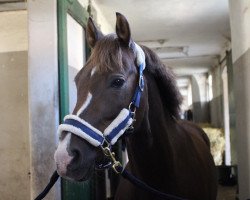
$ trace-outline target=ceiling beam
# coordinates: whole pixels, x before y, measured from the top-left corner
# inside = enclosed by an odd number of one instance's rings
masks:
[[[220,57],[220,55],[214,54],[212,55],[202,55],[188,56],[172,57],[163,57],[165,58],[160,57],[160,58],[163,62],[169,60],[174,60],[189,59],[193,59],[206,58],[219,59]]]

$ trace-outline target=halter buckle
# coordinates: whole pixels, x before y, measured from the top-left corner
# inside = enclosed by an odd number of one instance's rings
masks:
[[[105,149],[107,148],[110,149],[110,144],[105,138],[103,141],[103,144],[100,146],[104,153],[105,153]]]
[[[129,105],[129,110],[133,115],[136,111],[136,107],[134,103],[135,102],[131,102]]]
[[[113,164],[112,169],[118,174],[119,174],[123,171],[120,170],[122,167],[121,163],[118,161],[117,161]]]
[[[113,165],[112,166],[113,170],[118,174],[122,172],[118,169],[122,167],[121,163],[120,162],[116,160],[115,155],[115,153],[111,151],[110,147],[106,146],[107,147],[102,147],[102,148],[104,155],[110,158]]]
[[[133,120],[133,122],[137,121],[135,120],[136,108],[136,107],[132,101],[129,105],[129,110],[131,114],[131,116]]]
[[[142,93],[144,89],[144,79],[142,73],[139,78],[139,87],[141,91]]]

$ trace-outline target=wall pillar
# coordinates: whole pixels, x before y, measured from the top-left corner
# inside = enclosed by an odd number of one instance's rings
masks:
[[[236,127],[235,134],[237,135],[238,171],[239,193],[240,200],[250,199],[250,47],[250,4],[250,0],[245,0],[239,1],[229,0],[230,10],[230,22],[231,26],[232,46],[234,81],[235,104],[236,118]]]
[[[223,126],[223,103],[222,84],[221,71],[221,67],[220,65],[216,67],[211,71],[212,79],[212,89],[213,97],[210,102],[210,110],[211,122],[212,126],[218,128],[222,128]]]
[[[29,91],[30,135],[31,163],[31,199],[34,199],[35,196],[42,191],[47,184],[51,175],[56,168],[53,157],[57,142],[57,127],[59,122],[58,87],[57,38],[57,21],[56,0],[34,0],[32,1],[28,1],[28,16],[29,38],[29,56],[28,60],[29,64]],[[59,180],[57,184],[45,199],[51,200],[60,199],[60,195]]]
[[[201,75],[196,75],[192,76],[191,80],[192,90],[193,111],[193,120],[198,123],[205,123],[209,122],[209,109],[207,99],[207,91],[206,74],[199,74]]]

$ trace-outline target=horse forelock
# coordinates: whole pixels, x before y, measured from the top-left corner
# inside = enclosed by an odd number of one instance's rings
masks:
[[[122,47],[116,35],[117,34],[109,34],[97,42],[95,47],[93,49],[88,63],[86,64],[92,66],[96,68],[96,70],[101,72],[108,71],[113,71],[116,69],[123,69],[124,65],[124,56],[127,54],[124,54]]]

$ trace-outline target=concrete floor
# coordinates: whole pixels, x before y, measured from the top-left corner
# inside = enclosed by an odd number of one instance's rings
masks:
[[[217,200],[237,200],[237,197],[236,199],[237,195],[236,194],[237,186],[223,186],[219,185],[218,188],[218,193]]]

